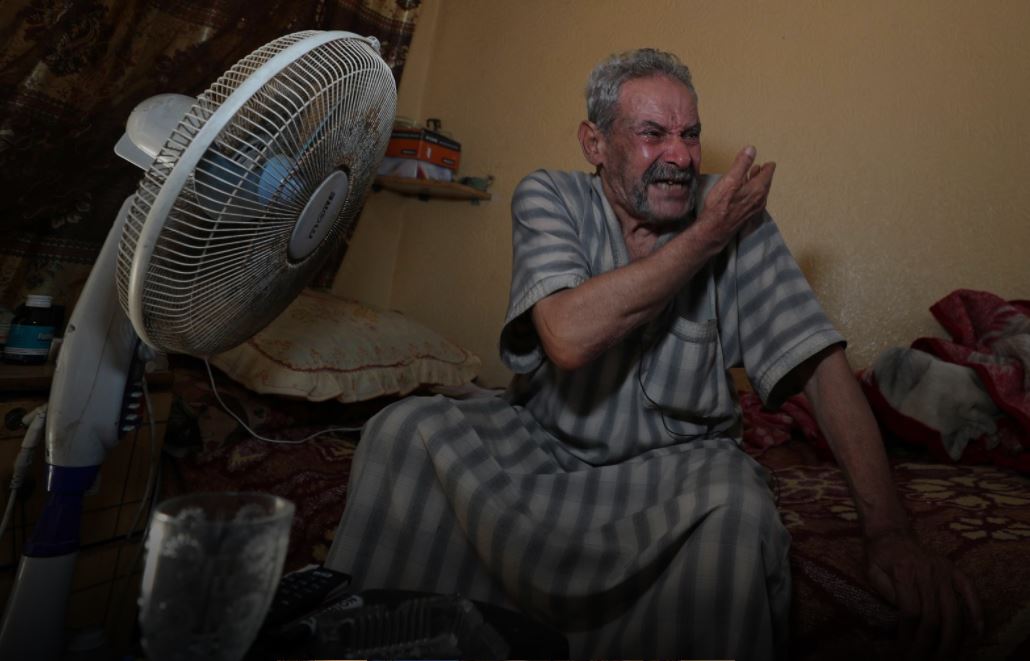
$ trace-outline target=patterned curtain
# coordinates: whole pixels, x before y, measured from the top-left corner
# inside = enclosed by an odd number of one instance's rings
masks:
[[[51,294],[59,305],[72,306],[123,200],[134,192],[142,172],[113,154],[113,147],[124,131],[124,122],[137,103],[154,94],[169,92],[197,95],[240,58],[278,36],[305,29],[338,29],[379,38],[383,55],[399,81],[422,0],[2,0],[0,10],[0,306],[12,309],[29,293]],[[345,249],[345,244],[317,278],[316,285],[330,286]]]

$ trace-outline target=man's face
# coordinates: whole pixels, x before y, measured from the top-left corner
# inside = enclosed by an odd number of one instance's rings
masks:
[[[618,215],[627,214],[639,222],[660,223],[682,220],[692,211],[701,157],[699,116],[696,101],[690,90],[680,82],[666,75],[628,80],[622,85],[615,119],[608,134],[603,137],[604,147],[601,176],[609,192],[609,199]]]

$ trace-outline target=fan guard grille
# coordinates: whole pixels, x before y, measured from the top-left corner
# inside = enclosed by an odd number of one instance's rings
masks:
[[[347,238],[386,147],[395,110],[396,90],[391,71],[366,40],[355,35],[309,31],[287,35],[269,43],[238,62],[197,99],[146,172],[131,203],[120,243],[116,275],[119,299],[142,339],[158,350],[209,356],[239,345],[275,318],[296,296],[343,239]],[[338,214],[309,254],[290,257],[288,249],[295,225],[311,195],[327,177],[342,169],[350,185]],[[258,86],[247,79],[268,76],[268,62],[292,46],[289,62]],[[216,113],[222,105],[233,106],[243,103],[225,122]]]

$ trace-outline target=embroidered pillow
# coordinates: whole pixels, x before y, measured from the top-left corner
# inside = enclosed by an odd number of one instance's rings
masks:
[[[356,302],[313,290],[305,290],[276,320],[242,345],[211,358],[210,362],[236,381],[255,392],[290,396],[315,401],[334,399],[344,402],[362,401],[386,395],[405,395],[424,385],[460,385],[470,382],[482,366],[479,358],[436,333],[396,312],[378,310]]]

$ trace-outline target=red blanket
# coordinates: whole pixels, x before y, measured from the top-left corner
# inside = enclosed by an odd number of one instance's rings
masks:
[[[1007,302],[991,293],[968,290],[957,290],[931,307],[932,314],[952,337],[953,341],[936,338],[922,338],[915,341],[912,347],[929,353],[943,360],[972,368],[983,383],[995,404],[1013,419],[1021,432],[1024,441],[1030,441],[1030,301],[1020,300]]]
[[[860,374],[860,381],[875,415],[887,433],[901,441],[926,446],[938,460],[975,464],[992,463],[1030,473],[1030,364],[1030,301],[1007,301],[987,292],[957,290],[931,307],[931,312],[953,339],[919,338],[908,348],[895,348],[885,351],[868,371]],[[745,418],[745,445],[755,454],[786,441],[796,431],[821,448],[826,447],[806,399],[801,394],[790,399],[778,412],[764,410],[756,396],[748,393],[741,400]]]
[[[785,401],[778,410],[765,409],[756,393],[752,392],[741,393],[740,400],[744,420],[743,429],[744,449],[753,456],[761,456],[769,448],[783,444],[790,440],[794,433],[798,433],[818,450],[825,453],[824,458],[829,458],[829,447],[819,428],[809,402],[804,395],[796,395]]]

